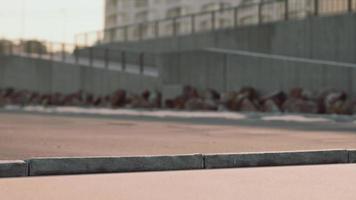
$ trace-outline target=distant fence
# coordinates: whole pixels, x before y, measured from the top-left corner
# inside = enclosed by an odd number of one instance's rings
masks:
[[[9,55],[14,55],[31,58],[61,62],[69,64],[74,64],[107,69],[114,69],[129,72],[152,75],[158,76],[158,71],[156,67],[155,55],[150,53],[103,47],[96,47],[86,48],[73,44],[54,42],[31,40],[8,40],[4,39],[0,41],[0,54]]]
[[[76,45],[85,46],[90,46],[115,42],[139,41],[149,39],[156,39],[158,38],[193,34],[199,32],[213,31],[218,29],[233,28],[241,26],[268,23],[287,20],[302,19],[311,16],[317,16],[332,15],[356,11],[356,0],[267,0],[260,3],[245,4],[235,7],[221,9],[213,11],[197,13],[181,16],[151,21],[123,26],[116,27],[108,29],[78,34],[75,38]]]
[[[212,88],[221,91],[235,91],[245,86],[251,86],[263,93],[273,92],[279,90],[287,91],[295,87],[300,87],[314,91],[319,91],[325,89],[337,89],[342,90],[355,97],[356,97],[356,64],[350,63],[335,62],[313,59],[308,59],[295,57],[240,51],[220,49],[208,49],[195,51],[175,53],[168,53],[161,57],[162,73],[163,84],[170,85],[191,85],[200,89]]]

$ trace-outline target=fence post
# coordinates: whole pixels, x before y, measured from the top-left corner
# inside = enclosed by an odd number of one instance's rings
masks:
[[[194,34],[196,32],[195,21],[195,14],[192,14],[191,17],[191,34]]]
[[[109,36],[110,35],[109,39],[110,43],[113,42],[114,42],[115,33],[115,29],[113,28],[112,28],[108,31],[110,32]]]
[[[173,36],[177,36],[177,26],[176,28],[177,22],[176,24],[177,20],[175,17],[172,19],[172,27],[173,25],[172,29],[173,27],[172,32]]]
[[[348,12],[352,12],[353,10],[353,4],[352,6],[353,0],[348,0]]]
[[[32,48],[32,42],[26,42],[28,43],[24,43],[26,44],[25,47],[27,52],[25,53],[29,53],[28,54],[31,58],[33,56],[32,53],[33,55]]]
[[[9,44],[9,55],[13,55],[13,44],[11,41]]]
[[[143,23],[140,23],[138,26],[138,40],[141,41],[142,41],[143,37]]]
[[[121,54],[122,67],[122,71],[126,71],[126,52],[124,51],[122,51]]]
[[[286,21],[289,20],[289,0],[285,0],[285,19]]]
[[[65,62],[65,43],[62,43],[61,48],[62,46],[61,50],[62,58],[62,62]]]
[[[215,25],[216,21],[216,15],[215,11],[212,11],[211,14],[211,29],[214,30],[216,29],[216,23]]]
[[[88,47],[88,33],[85,33],[84,36],[84,43],[85,47]]]
[[[92,68],[93,64],[93,47],[90,47],[89,50],[89,66],[91,66]]]
[[[79,62],[79,49],[77,45],[76,44],[74,53],[75,59],[75,63],[78,64]]]
[[[234,10],[234,27],[236,28],[238,25],[238,7],[235,7]]]
[[[139,58],[140,73],[141,74],[143,74],[144,70],[144,53],[140,53]]]
[[[128,40],[128,26],[125,26],[123,27],[124,31],[124,42],[127,42]]]
[[[159,21],[158,20],[154,22],[154,28],[155,38],[157,39],[159,36]]]
[[[319,15],[319,0],[314,0],[314,15],[317,16]]]
[[[109,66],[109,49],[107,48],[105,48],[104,57],[105,64],[105,68],[107,68],[108,70]]]
[[[100,38],[101,32],[102,31],[97,31],[97,42],[100,46],[101,42],[101,38],[100,40],[101,36]]]
[[[258,24],[262,24],[263,23],[262,10],[263,3],[262,0],[259,4],[258,2]]]
[[[41,44],[40,47],[38,49],[38,58],[41,59],[42,57],[43,50],[44,52],[46,47],[45,48],[44,47],[43,49]],[[40,42],[43,44],[46,44],[46,42],[42,42],[44,43]]]
[[[49,50],[49,54],[50,58],[49,58],[52,62],[53,60],[53,43],[50,42],[49,44],[49,48],[48,52]]]

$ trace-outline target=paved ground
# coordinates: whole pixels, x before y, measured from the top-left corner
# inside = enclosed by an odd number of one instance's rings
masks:
[[[97,175],[30,178],[8,179],[0,179],[0,195],[2,199],[21,200],[60,200],[64,199],[107,200],[115,200],[119,199],[132,200],[144,199],[149,200],[218,200],[216,199],[233,200],[240,199],[247,200],[251,199],[278,200],[298,200],[302,199],[323,200],[333,200],[337,199],[348,200],[356,200],[356,165],[327,165],[325,166],[310,166],[263,168],[235,169],[222,170],[167,172]]]
[[[37,115],[0,113],[0,160],[19,159],[26,159],[32,157],[61,156],[108,156],[131,155],[143,155],[207,153],[248,152],[328,149],[356,149],[356,125],[348,123],[325,122],[302,123],[277,122],[258,120],[219,120],[215,119],[205,120],[194,119],[180,120],[162,120],[122,118],[104,118]]]

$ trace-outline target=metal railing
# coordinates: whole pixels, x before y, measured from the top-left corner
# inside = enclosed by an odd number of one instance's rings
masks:
[[[90,32],[79,34],[75,37],[75,44],[86,47],[115,42],[137,41],[158,38],[194,34],[198,32],[212,31],[220,29],[233,28],[240,26],[253,25],[273,22],[306,18],[312,16],[318,16],[331,15],[356,11],[356,0],[265,0],[260,3],[247,4],[213,11],[197,13],[176,17],[144,22],[125,26],[121,26],[103,30]]]
[[[0,54],[11,56],[16,56],[60,62],[96,68],[101,68],[111,70],[116,70],[131,73],[153,76],[158,76],[158,70],[156,66],[156,57],[154,54],[145,52],[137,52],[130,50],[117,49],[104,47],[94,47],[86,48],[73,44],[53,42],[34,40],[10,40],[2,39],[0,42]]]

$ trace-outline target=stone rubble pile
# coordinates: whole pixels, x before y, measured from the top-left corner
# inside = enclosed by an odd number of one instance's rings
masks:
[[[345,92],[333,89],[316,92],[311,91],[301,88],[293,88],[288,92],[280,91],[276,91],[266,95],[261,95],[255,88],[249,87],[244,87],[237,91],[233,91],[221,93],[211,89],[200,91],[193,87],[189,86],[185,86],[181,94],[172,99],[162,100],[162,94],[157,91],[152,91],[146,90],[139,94],[131,93],[124,90],[120,89],[107,96],[97,96],[83,91],[79,91],[68,95],[64,95],[60,93],[48,94],[42,94],[25,90],[16,90],[12,88],[0,89],[0,107],[7,105],[30,106],[69,106],[110,108],[117,109],[121,108],[144,109],[155,109],[164,108],[176,110],[201,111],[224,111],[247,112],[298,113],[321,114],[329,114],[352,115],[356,115],[356,100],[349,97]]]

